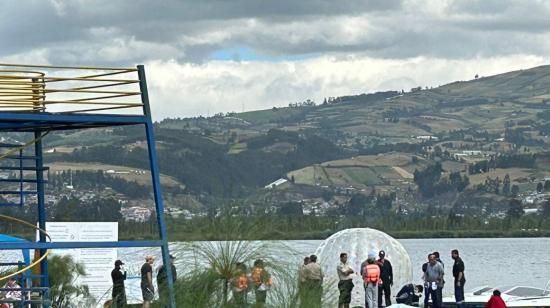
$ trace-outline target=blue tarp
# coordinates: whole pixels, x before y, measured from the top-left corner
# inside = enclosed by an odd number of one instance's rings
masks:
[[[2,234],[0,234],[0,242],[26,242],[27,240]],[[23,257],[23,261],[27,267],[30,263],[30,253],[28,249],[23,249],[22,251]],[[10,260],[10,262],[15,263],[20,261],[22,260]]]

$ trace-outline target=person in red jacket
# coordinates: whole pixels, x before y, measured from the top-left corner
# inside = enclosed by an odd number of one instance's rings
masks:
[[[485,308],[507,308],[507,307],[504,301],[501,297],[501,293],[499,290],[495,290],[493,293],[493,294],[487,303],[486,302]]]

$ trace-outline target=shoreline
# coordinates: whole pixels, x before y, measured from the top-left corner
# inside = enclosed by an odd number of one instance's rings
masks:
[[[541,238],[550,237],[550,230],[521,230],[499,231],[475,230],[452,231],[448,230],[398,231],[383,230],[377,229],[386,233],[396,239],[442,239],[447,238],[451,239],[486,238]],[[235,241],[242,240],[251,241],[290,240],[323,240],[341,230],[327,230],[325,231],[297,233],[293,232],[292,233],[252,234],[232,234],[215,232],[208,234],[203,232],[183,233],[174,234],[169,232],[168,237],[170,242],[203,241],[220,241],[231,240]],[[119,240],[123,241],[128,240],[148,240],[155,239],[155,235],[149,233],[145,234],[127,233],[121,230],[119,234]],[[34,235],[28,234],[16,234],[11,235],[22,238],[32,239]]]
[[[457,238],[541,238],[550,237],[550,230],[528,231],[529,230],[505,231],[486,231],[482,230],[460,231],[456,232],[447,230],[433,231],[395,231],[381,230],[396,239],[424,239]],[[268,234],[256,234],[236,235],[215,233],[211,234],[199,233],[175,234],[168,234],[170,242],[189,241],[209,241],[232,240],[304,240],[323,240],[340,230],[299,233],[293,233],[287,234],[281,233],[266,235]],[[139,239],[139,237],[131,236],[125,234],[120,235],[121,240],[126,240]]]

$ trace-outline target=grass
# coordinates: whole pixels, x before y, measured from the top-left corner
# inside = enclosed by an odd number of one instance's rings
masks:
[[[484,183],[487,177],[496,178],[497,176],[501,180],[503,180],[506,174],[509,174],[512,183],[521,178],[527,178],[533,174],[536,171],[532,169],[510,168],[505,169],[495,169],[485,173],[472,175],[469,175],[471,185],[472,184],[477,184]]]
[[[295,182],[299,184],[322,185],[346,187],[365,188],[368,186],[373,186],[380,187],[390,185],[401,185],[401,180],[410,180],[415,169],[422,169],[426,162],[420,157],[418,163],[412,163],[410,154],[400,153],[390,153],[383,155],[357,156],[350,158],[325,162],[320,165],[311,166],[293,171],[288,173],[288,177],[294,176]]]
[[[236,143],[229,149],[228,154],[237,154],[246,150],[247,148],[247,144],[245,143]]]
[[[304,168],[293,171],[292,171],[287,174],[288,178],[290,178],[294,177],[295,183],[300,184],[315,185],[315,180],[314,176],[315,172],[314,170],[315,166],[310,166]]]
[[[406,170],[402,168],[397,166],[393,166],[392,168],[402,177],[406,179],[413,179],[414,177],[414,175]]]
[[[100,170],[105,171],[110,170],[114,170],[118,172],[129,172],[122,174],[111,174],[129,181],[135,181],[143,185],[151,186],[151,176],[149,170],[140,169],[121,166],[96,163],[84,163],[62,162],[55,162],[53,163],[49,163],[48,166],[52,172],[67,170],[72,170],[95,171]],[[161,184],[167,186],[184,186],[181,183],[172,177],[164,175],[161,175]],[[139,173],[132,172],[132,170],[139,171]]]
[[[348,168],[343,168],[343,170],[349,178],[350,177],[355,183],[360,183],[366,186],[371,186],[381,184],[384,182],[379,178],[378,174],[371,169],[367,167],[350,167]]]
[[[263,110],[247,112],[237,114],[236,117],[237,117],[251,123],[256,124],[266,124],[274,121],[278,121],[282,120],[286,118],[293,117],[304,113],[306,108],[304,107],[302,108],[280,108]]]

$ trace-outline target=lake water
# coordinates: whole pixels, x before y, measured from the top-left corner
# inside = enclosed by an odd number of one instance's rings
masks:
[[[452,281],[452,260],[449,253],[453,249],[458,249],[466,265],[465,273],[467,280],[466,289],[484,285],[492,285],[499,286],[520,284],[543,288],[550,278],[550,238],[532,238],[486,239],[405,239],[399,240],[409,254],[413,267],[413,282],[421,283],[421,265],[426,261],[428,252],[439,251],[446,268],[446,278],[448,282]],[[320,240],[300,240],[298,241],[289,241],[273,242],[274,246],[284,244],[291,249],[272,251],[278,259],[299,266],[304,256],[314,253],[321,242]],[[137,277],[145,255],[151,254],[160,257],[160,249],[138,248],[131,249],[119,249],[119,258],[125,262],[129,275]],[[189,262],[186,258],[186,243],[170,243],[171,253],[177,257],[176,264],[179,273],[184,273]],[[128,283],[129,299],[140,300],[138,279],[130,279]],[[451,282],[445,286],[444,292],[449,296],[453,291]],[[0,252],[0,259],[6,259],[8,252]],[[335,256],[335,261],[329,261],[335,264],[339,256]],[[158,257],[156,266],[161,263]]]

